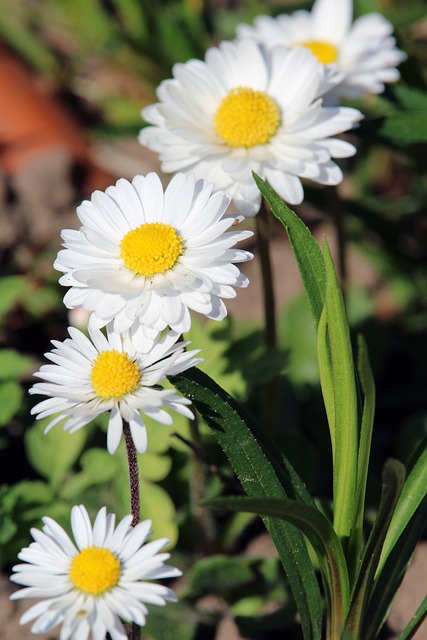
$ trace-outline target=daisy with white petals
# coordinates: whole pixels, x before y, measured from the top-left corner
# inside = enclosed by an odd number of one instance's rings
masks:
[[[42,531],[35,529],[30,530],[35,541],[17,555],[25,564],[14,565],[11,580],[26,587],[12,594],[11,599],[37,598],[42,600],[31,607],[21,618],[20,624],[35,620],[31,629],[32,633],[46,633],[61,623],[60,640],[87,640],[91,632],[92,640],[104,640],[108,632],[112,640],[127,640],[128,636],[121,621],[133,622],[141,626],[145,624],[148,611],[146,604],[165,605],[167,601],[177,601],[174,592],[165,586],[147,581],[180,576],[180,571],[163,563],[171,556],[167,553],[158,553],[169,541],[163,538],[146,544],[150,533],[151,520],[144,521],[132,528],[132,516],[127,516],[115,527],[115,514],[107,514],[105,507],[97,514],[93,527],[84,506],[74,506],[71,513],[72,540],[57,522],[48,517],[43,518],[44,526]]]
[[[173,66],[174,79],[163,81],[157,91],[160,102],[145,108],[142,113],[143,118],[154,126],[144,128],[139,135],[140,142],[159,153],[162,169],[167,172],[183,171],[195,173],[197,177],[206,176],[219,188],[230,194],[239,212],[247,216],[255,216],[260,208],[261,196],[253,180],[252,171],[265,178],[288,203],[300,203],[303,198],[302,177],[324,184],[338,184],[342,179],[342,171],[330,158],[352,156],[356,150],[350,143],[329,137],[350,129],[362,116],[358,110],[346,108],[323,108],[319,97],[329,90],[335,81],[305,48],[300,47],[292,50],[282,47],[267,49],[249,38],[235,43],[225,42],[207,51],[205,61],[194,60]]]
[[[396,47],[396,40],[392,37],[393,27],[380,13],[368,13],[352,22],[353,6],[352,0],[316,0],[311,11],[299,10],[289,15],[280,15],[275,18],[263,15],[256,18],[253,27],[242,24],[237,27],[237,34],[241,37],[250,36],[267,46],[282,45],[290,47],[301,45],[308,48],[323,65],[337,67],[342,75],[342,79],[332,92],[333,96],[352,97],[360,97],[365,93],[381,93],[384,89],[384,83],[397,81],[400,76],[396,66],[406,59],[406,55]]]
[[[71,433],[81,428],[102,413],[109,412],[107,440],[108,451],[114,454],[120,442],[123,430],[123,421],[129,423],[132,438],[138,452],[143,453],[147,447],[147,433],[141,413],[163,424],[172,424],[172,418],[164,409],[172,409],[189,418],[195,417],[188,407],[191,401],[177,395],[173,389],[163,389],[160,385],[168,376],[177,374],[199,363],[201,359],[193,357],[198,351],[183,351],[188,342],[177,342],[179,334],[171,331],[155,341],[149,341],[149,346],[144,354],[138,347],[141,336],[135,336],[130,332],[115,334],[109,324],[106,337],[99,329],[89,327],[90,339],[77,329],[70,326],[68,330],[70,337],[63,342],[51,341],[55,348],[44,355],[54,364],[43,365],[35,375],[43,380],[32,387],[28,393],[49,396],[33,408],[31,413],[37,415],[37,419],[54,416],[46,428],[46,432],[65,419],[63,428]]]
[[[81,306],[93,312],[90,322],[93,326],[101,327],[113,320],[114,331],[120,333],[134,326],[142,326],[145,334],[154,336],[168,326],[180,333],[188,331],[191,325],[189,308],[217,320],[223,319],[227,313],[223,298],[232,298],[236,295],[234,287],[247,287],[248,280],[233,263],[246,261],[254,257],[249,252],[233,248],[236,243],[252,235],[250,231],[227,231],[238,219],[232,216],[223,217],[230,199],[222,193],[212,194],[213,185],[183,174],[175,176],[164,191],[158,175],[150,172],[146,177],[136,176],[131,183],[122,179],[104,192],[97,191],[76,210],[83,225],[79,231],[66,230],[62,233],[65,249],[60,251],[54,266],[65,273],[59,283],[71,287],[63,299],[68,309]]]

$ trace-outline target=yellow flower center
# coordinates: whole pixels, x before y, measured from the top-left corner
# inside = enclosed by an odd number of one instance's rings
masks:
[[[172,268],[182,253],[184,247],[182,239],[174,228],[166,224],[157,222],[153,223],[145,223],[127,233],[123,238],[120,244],[121,252],[121,257],[127,267],[136,273],[147,277],[151,277],[158,273],[163,273],[168,269]]]
[[[337,48],[332,44],[327,42],[321,41],[313,40],[311,41],[305,41],[298,43],[298,44],[307,48],[317,57],[318,61],[323,64],[327,64],[331,63],[336,62],[338,57],[338,53]]]
[[[115,350],[107,350],[100,353],[95,360],[92,366],[92,370],[90,376],[93,388],[97,395],[103,398],[114,398],[119,399],[135,390],[141,378],[138,364],[131,359],[126,353],[122,353]]]
[[[83,549],[79,554],[73,557],[69,573],[70,579],[76,588],[86,593],[97,596],[112,588],[118,583],[121,573],[121,569],[120,560],[108,549],[91,546]]]
[[[281,116],[279,108],[275,101],[267,94],[261,91],[257,91],[247,87],[237,87],[230,91],[220,104],[214,116],[215,130],[225,141],[229,146],[236,147],[242,146],[249,147],[267,143],[276,132],[281,122]]]

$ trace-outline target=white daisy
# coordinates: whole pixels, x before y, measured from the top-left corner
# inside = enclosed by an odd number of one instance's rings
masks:
[[[60,640],[87,640],[91,632],[93,640],[105,640],[107,632],[113,640],[127,640],[127,634],[121,620],[144,625],[148,611],[145,604],[165,605],[167,601],[177,601],[174,592],[165,586],[146,581],[181,576],[180,571],[164,563],[171,555],[157,552],[169,542],[166,538],[146,543],[150,532],[151,520],[146,520],[132,528],[132,515],[125,516],[115,528],[115,514],[107,514],[105,506],[98,512],[93,527],[84,506],[74,506],[71,512],[71,524],[74,542],[57,522],[47,516],[43,518],[44,526],[42,531],[32,528],[31,533],[34,540],[29,547],[22,549],[17,557],[26,563],[14,566],[11,580],[27,587],[12,594],[11,599],[38,598],[42,600],[31,607],[20,619],[21,624],[36,620],[30,630],[34,633],[45,633],[61,623]]]
[[[355,149],[350,143],[328,137],[350,129],[362,116],[358,110],[346,108],[323,108],[319,98],[334,82],[307,49],[301,47],[290,50],[282,46],[267,50],[250,38],[236,42],[222,42],[219,47],[209,49],[204,62],[195,60],[173,66],[174,79],[162,82],[157,91],[160,102],[145,108],[142,113],[144,119],[155,126],[142,129],[139,138],[141,143],[159,152],[163,170],[167,172],[184,171],[207,177],[219,188],[230,194],[239,212],[247,216],[255,216],[260,209],[261,197],[252,176],[252,169],[267,180],[287,202],[294,204],[302,202],[303,192],[300,176],[324,184],[338,184],[342,179],[342,172],[330,157],[346,157],[355,154]]]
[[[353,97],[361,97],[365,92],[376,93],[384,92],[384,83],[397,81],[401,75],[396,68],[407,56],[396,47],[396,40],[392,37],[393,27],[380,13],[368,13],[352,22],[353,4],[352,0],[315,0],[311,12],[300,10],[288,15],[280,15],[275,18],[264,15],[256,17],[253,27],[241,24],[237,28],[237,34],[242,37],[250,36],[270,47],[279,44],[291,47],[298,45],[302,45],[310,49],[320,62],[327,66],[337,66],[342,75],[342,80],[332,91],[332,96]]]
[[[195,310],[213,319],[222,320],[228,313],[222,298],[233,298],[236,294],[233,287],[247,287],[248,280],[233,263],[246,261],[254,257],[249,252],[233,248],[236,243],[252,235],[250,231],[226,231],[238,220],[233,216],[223,217],[230,199],[222,193],[212,194],[213,185],[183,174],[175,176],[164,191],[157,173],[149,173],[146,177],[136,176],[131,183],[122,179],[104,192],[97,191],[76,210],[83,225],[79,231],[65,230],[62,234],[65,250],[60,251],[54,266],[66,274],[60,278],[60,283],[71,288],[63,299],[68,309],[80,306],[94,312],[90,322],[100,328],[113,320],[115,332],[120,333],[128,329],[135,323],[145,327],[144,332],[153,336],[168,326],[180,333],[188,331],[191,323],[189,309]]]
[[[35,375],[43,380],[32,387],[28,393],[49,396],[33,408],[31,413],[37,415],[37,419],[55,416],[46,428],[46,432],[65,419],[63,428],[71,433],[81,428],[102,413],[109,412],[107,443],[108,451],[114,454],[121,440],[124,420],[129,423],[131,434],[136,448],[141,454],[147,449],[147,433],[141,413],[146,415],[163,424],[172,424],[172,418],[163,407],[174,410],[190,418],[194,417],[188,406],[189,400],[177,395],[173,389],[164,389],[159,385],[169,375],[174,375],[202,362],[193,356],[199,351],[183,351],[188,342],[177,342],[180,335],[172,331],[150,343],[144,354],[138,347],[142,336],[135,336],[130,332],[116,334],[109,325],[107,329],[107,337],[98,329],[89,326],[90,341],[81,331],[71,326],[68,330],[70,337],[63,342],[51,341],[55,348],[44,355],[54,364],[43,365]]]

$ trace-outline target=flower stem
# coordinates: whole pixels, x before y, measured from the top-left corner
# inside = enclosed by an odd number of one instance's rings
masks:
[[[140,495],[139,476],[137,454],[135,446],[132,437],[129,425],[125,423],[123,427],[125,440],[129,474],[130,496],[130,501],[131,513],[133,517],[132,526],[135,527],[140,521]],[[132,623],[130,640],[141,640],[141,627],[135,623]]]
[[[260,262],[264,300],[265,336],[265,340],[267,348],[276,348],[277,344],[276,319],[275,300],[273,286],[272,271],[269,247],[270,243],[269,239],[271,226],[271,218],[265,202],[263,199],[260,211],[256,217],[257,245]]]
[[[266,348],[269,350],[275,350],[277,346],[276,309],[270,251],[270,242],[271,216],[265,201],[263,199],[260,211],[256,217],[257,245],[261,269],[263,297],[264,303],[265,341]],[[277,422],[278,408],[278,380],[276,376],[266,382],[262,390],[261,404],[262,418],[262,423],[270,433],[274,431]]]
[[[348,282],[347,255],[347,240],[344,223],[344,211],[342,201],[338,195],[337,190],[335,186],[331,186],[328,190],[330,205],[330,209],[332,220],[335,230],[337,245],[337,253],[338,273],[340,286],[345,300],[346,297]]]
[[[196,411],[194,420],[189,420],[189,425],[193,447],[191,466],[192,470],[190,478],[190,499],[192,512],[196,522],[196,526],[198,530],[196,537],[196,543],[198,547],[198,552],[204,555],[208,554],[212,552],[212,543],[214,528],[211,512],[207,507],[200,506],[200,501],[205,497],[206,483],[206,477],[205,468],[200,454],[202,451],[202,441],[199,426],[199,417]]]

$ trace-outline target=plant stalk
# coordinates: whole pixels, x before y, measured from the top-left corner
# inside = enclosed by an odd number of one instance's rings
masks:
[[[203,556],[212,552],[212,543],[214,530],[214,526],[211,511],[209,508],[199,505],[205,496],[206,484],[206,479],[205,466],[201,456],[202,448],[202,444],[199,426],[199,415],[195,412],[194,420],[189,420],[189,424],[192,443],[192,459],[191,463],[192,469],[190,481],[190,499],[192,512],[194,516],[198,530],[196,538],[196,543],[199,551]]]
[[[270,252],[270,241],[271,217],[265,200],[262,200],[261,208],[255,219],[256,223],[257,241],[258,254],[260,261],[262,280],[264,307],[265,331],[265,341],[268,348],[274,349],[277,345],[276,310]]]
[[[345,301],[348,287],[348,269],[347,265],[348,261],[347,242],[347,238],[345,230],[344,219],[345,214],[342,201],[338,195],[337,190],[335,186],[331,186],[328,190],[330,205],[330,211],[335,231],[337,246],[337,259],[338,275],[341,289]]]
[[[275,350],[277,346],[276,307],[273,283],[273,275],[271,262],[270,247],[271,215],[267,203],[263,199],[260,211],[256,217],[256,232],[258,254],[260,262],[262,281],[263,300],[264,306],[265,345],[268,350]],[[278,401],[278,383],[277,376],[266,381],[263,386],[261,401],[262,424],[270,434],[274,431],[277,424],[277,417],[279,412]]]
[[[132,437],[129,425],[125,423],[123,427],[128,464],[130,493],[130,503],[131,513],[133,517],[132,522],[132,526],[135,527],[140,521],[140,493],[139,476],[137,454],[135,446]],[[130,640],[142,640],[141,627],[135,623],[132,623]]]

